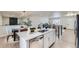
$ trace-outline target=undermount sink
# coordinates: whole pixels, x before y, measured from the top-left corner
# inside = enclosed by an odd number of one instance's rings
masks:
[[[42,32],[42,33],[47,31],[49,30],[40,30],[37,32]]]

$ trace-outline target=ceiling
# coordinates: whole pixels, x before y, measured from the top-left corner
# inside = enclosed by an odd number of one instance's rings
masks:
[[[52,15],[52,11],[0,11],[0,13],[2,16],[9,17],[21,17],[34,16],[51,16]]]
[[[55,12],[60,12],[62,16],[70,15],[79,14],[79,11],[0,11],[0,15],[4,16],[5,17],[25,17],[38,16],[49,16],[47,17],[53,16],[51,15]]]

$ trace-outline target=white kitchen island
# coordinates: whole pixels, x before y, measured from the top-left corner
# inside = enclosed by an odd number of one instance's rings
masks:
[[[43,41],[43,48],[48,48],[52,43],[56,41],[55,36],[55,29],[48,29],[48,31],[41,33],[43,32],[36,32],[32,33],[22,32],[16,33],[19,35],[20,39],[20,48],[30,48],[30,46],[29,41],[33,39],[42,35],[44,36],[43,39],[44,43]]]

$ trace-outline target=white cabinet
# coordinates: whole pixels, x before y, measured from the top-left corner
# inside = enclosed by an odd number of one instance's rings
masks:
[[[49,48],[51,44],[53,44],[55,42],[55,30],[50,29],[49,31],[43,33],[40,33],[40,32],[36,32],[32,34],[28,34],[26,35],[26,32],[21,32],[17,34],[20,36],[20,43],[22,43],[23,44],[23,47],[22,48],[24,47],[25,48],[25,46],[28,46],[26,44],[28,44],[30,46],[30,48]],[[29,39],[29,43],[27,43]],[[24,39],[24,41],[21,41],[22,40]],[[42,37],[41,36],[42,36]],[[27,42],[26,41],[27,41]],[[21,45],[20,46],[21,46]]]
[[[55,40],[53,34],[54,36],[53,32],[53,31],[47,34],[50,36],[48,36],[49,38],[48,37],[49,46],[53,44],[54,40]]]
[[[34,39],[30,40],[30,48],[44,48],[44,40],[42,39],[45,39],[41,36],[38,37]],[[42,38],[41,39],[41,37],[42,37]]]
[[[45,34],[44,37],[44,48],[48,48],[49,44],[48,45],[49,34]]]
[[[48,47],[50,47],[55,41],[55,31],[52,31],[48,33]]]
[[[55,41],[55,30],[51,31],[44,35],[44,47],[47,48],[51,46]]]

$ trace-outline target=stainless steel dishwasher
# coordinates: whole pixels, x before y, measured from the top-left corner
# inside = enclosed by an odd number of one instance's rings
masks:
[[[40,35],[42,36],[39,36],[35,38],[30,40],[30,48],[43,48],[44,46],[44,35]]]

